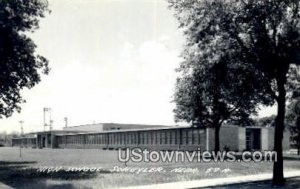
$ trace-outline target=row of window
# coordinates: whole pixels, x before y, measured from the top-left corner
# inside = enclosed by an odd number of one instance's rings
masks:
[[[12,146],[21,145],[19,144],[26,145],[36,145],[36,139],[34,138],[24,138],[22,139],[12,139]]]
[[[58,144],[74,144],[81,145],[85,144],[116,145],[122,145],[126,144],[130,145],[134,144],[143,145],[149,145],[158,144],[163,145],[194,144],[200,144],[200,136],[203,132],[203,130],[197,129],[185,129],[181,130],[177,129],[177,130],[150,131],[131,132],[127,132],[100,134],[75,135],[63,136],[58,140]]]

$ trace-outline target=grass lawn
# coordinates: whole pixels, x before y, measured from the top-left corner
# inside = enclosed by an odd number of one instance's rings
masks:
[[[0,149],[0,182],[16,188],[28,188],[32,189],[49,188],[62,188],[66,189],[89,188],[101,188],[127,186],[150,184],[199,179],[206,178],[229,177],[240,175],[245,175],[271,172],[273,163],[267,162],[253,163],[255,162],[221,162],[199,163],[195,162],[175,163],[165,163],[161,162],[157,163],[136,163],[128,162],[127,165],[118,161],[118,151],[113,151],[94,149],[40,149],[22,148],[22,157],[19,156],[19,148],[9,148],[5,147]],[[161,172],[144,173],[130,172],[115,172],[116,168],[158,168]],[[300,160],[292,157],[284,161],[285,170],[300,170]],[[71,172],[65,171],[71,168],[99,168],[98,172],[92,171],[88,172],[80,171]],[[62,168],[57,171],[43,172],[37,172],[43,168]],[[180,172],[173,171],[177,168],[189,168],[191,169],[184,169],[188,172]]]

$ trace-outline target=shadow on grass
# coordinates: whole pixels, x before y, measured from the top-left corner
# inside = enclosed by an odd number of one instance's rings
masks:
[[[98,173],[111,173],[108,171],[95,172],[73,171],[69,171],[61,169],[57,171],[47,172],[42,172],[37,169],[31,167],[37,162],[18,162],[0,161],[0,182],[1,182],[11,187],[18,189],[39,189],[43,188],[48,189],[74,189],[79,187],[77,187],[71,183],[62,183],[65,181],[69,181],[83,179],[88,179],[95,178]],[[48,180],[55,180],[49,184]]]
[[[14,164],[12,165],[21,164],[34,164],[38,162],[34,161],[0,161],[0,166]]]
[[[290,178],[286,179],[286,185],[281,187],[272,187],[272,183],[271,180],[265,181],[253,182],[238,184],[226,185],[222,186],[210,187],[205,189],[255,189],[259,188],[266,189],[298,189],[300,185],[300,177],[292,177],[294,178]]]
[[[286,160],[295,160],[300,161],[300,156],[284,156],[283,159]]]

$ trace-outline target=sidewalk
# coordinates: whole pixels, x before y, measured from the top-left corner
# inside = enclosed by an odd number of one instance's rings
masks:
[[[167,183],[158,184],[150,185],[127,187],[121,188],[124,189],[159,189],[163,188],[180,189],[193,188],[210,187],[222,185],[234,184],[250,182],[259,181],[263,181],[272,179],[272,174],[270,173],[266,173],[268,174],[260,174],[254,175],[240,176],[223,178],[209,179],[198,180],[190,181],[183,181],[179,182]],[[296,170],[298,171],[288,171],[284,172],[284,174],[285,178],[298,177],[300,176],[300,171]]]
[[[13,189],[13,188],[0,182],[0,189]]]

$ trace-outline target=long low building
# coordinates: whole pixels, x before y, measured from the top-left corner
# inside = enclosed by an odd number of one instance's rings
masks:
[[[202,150],[214,150],[214,129],[210,128],[202,128],[167,126],[156,125],[154,126],[149,125],[119,124],[105,123],[103,124],[95,124],[64,128],[63,130],[44,131],[42,132],[31,133],[22,137],[12,139],[12,145],[17,146],[43,148],[92,148],[107,149],[130,148],[143,148],[161,150],[196,150],[199,148]],[[220,146],[221,150],[231,150],[235,151],[254,150],[273,150],[274,136],[274,128],[270,127],[254,127],[222,126],[220,132]],[[289,132],[284,133],[283,147],[285,150],[289,150]]]

